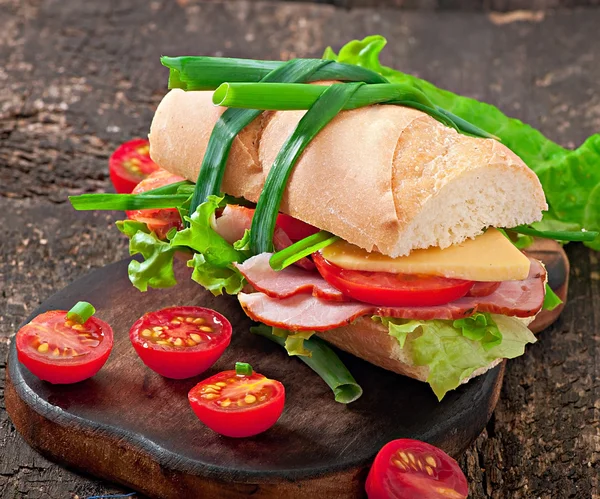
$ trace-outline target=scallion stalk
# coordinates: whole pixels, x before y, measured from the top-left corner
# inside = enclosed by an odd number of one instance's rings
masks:
[[[262,110],[227,109],[218,120],[211,134],[203,160],[190,206],[190,213],[194,213],[197,207],[211,195],[219,195],[229,153],[234,140],[239,132],[261,114]],[[296,59],[280,65],[265,76],[261,81],[266,82],[305,82],[317,71],[325,66],[329,65],[333,62],[314,59]]]
[[[595,231],[541,231],[525,225],[521,225],[508,230],[521,234],[537,237],[561,241],[580,242],[589,242],[595,240],[599,233]]]
[[[82,301],[78,301],[66,314],[66,319],[80,324],[84,324],[89,318],[93,316],[96,311],[94,307],[90,303]]]
[[[155,195],[146,193],[140,194],[111,194],[93,193],[74,196],[69,196],[69,200],[74,208],[79,211],[95,210],[116,211],[170,208],[176,208],[181,206],[190,198],[190,194],[163,194]]]
[[[272,72],[284,66],[287,62],[279,61],[267,61],[216,57],[190,56],[172,57],[164,56],[160,58],[162,64],[170,69],[169,82],[169,88],[180,88],[186,90],[213,90],[225,82],[259,82]],[[316,59],[302,59],[310,64],[315,64],[320,67],[305,79],[305,82],[330,80],[351,81],[359,81],[367,83],[388,83],[384,77],[373,71],[359,66]]]
[[[341,238],[324,231],[319,232],[307,237],[272,255],[269,261],[270,266],[274,270],[279,271],[309,255],[332,244]]]
[[[364,84],[360,83],[347,83],[328,86],[302,118],[291,135],[286,141],[279,152],[267,176],[253,216],[250,234],[250,247],[253,253],[257,254],[271,251],[273,235],[280,205],[288,178],[296,162],[310,141],[337,115],[357,89]]]
[[[253,374],[253,370],[251,365],[247,363],[240,362],[236,362],[235,365],[235,369],[236,375],[241,376],[250,376]]]
[[[362,395],[363,391],[336,353],[322,340],[316,337],[312,337],[309,339],[304,340],[304,347],[311,352],[311,356],[299,356],[298,358],[319,375],[332,390],[336,401],[340,403],[347,404],[355,401]],[[262,336],[276,343],[285,348],[285,338],[272,334],[272,328],[265,325],[261,325],[250,329],[252,333]]]

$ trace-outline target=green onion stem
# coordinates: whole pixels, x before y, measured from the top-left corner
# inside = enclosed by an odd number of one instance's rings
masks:
[[[160,58],[162,64],[170,69],[169,82],[169,88],[180,88],[186,90],[213,90],[225,82],[259,82],[272,72],[284,66],[287,62],[196,56],[190,56],[172,57],[164,56]],[[323,81],[327,80],[360,81],[367,83],[386,83],[387,81],[384,77],[373,71],[359,66],[316,59],[302,59],[310,64],[315,64],[320,67],[303,81]]]
[[[333,119],[345,105],[349,99],[364,83],[349,83],[328,86],[302,118],[291,135],[286,141],[279,152],[267,176],[253,216],[250,234],[250,247],[253,253],[257,254],[271,251],[273,237],[277,216],[287,181],[297,160],[311,140]]]
[[[211,134],[203,160],[190,206],[190,213],[194,213],[197,207],[211,195],[219,195],[229,153],[234,140],[239,132],[261,114],[262,110],[227,109],[218,120]],[[265,76],[261,81],[266,82],[305,82],[318,70],[333,62],[314,59],[296,59],[280,65]]]
[[[217,88],[213,95],[213,104],[233,108],[272,110],[298,110],[309,109],[326,90],[329,86],[319,85],[309,85],[298,83],[236,83],[226,82]],[[423,111],[444,124],[462,132],[481,137],[490,138],[496,137],[459,117],[433,104],[427,96],[418,88],[413,85],[405,83],[395,84],[386,83],[365,85],[361,86],[348,100],[344,106],[345,110],[354,109],[377,104],[389,104],[410,107]]]
[[[332,390],[336,401],[340,403],[347,404],[355,401],[362,395],[363,391],[336,353],[322,340],[316,337],[312,337],[309,339],[304,340],[304,347],[311,352],[311,356],[299,356],[298,358],[306,364],[321,377]],[[250,329],[252,333],[262,336],[276,343],[285,348],[285,338],[272,334],[272,328],[265,325],[261,325]]]
[[[82,301],[78,301],[66,314],[66,319],[76,322],[80,324],[84,324],[89,318],[93,316],[96,311],[94,307],[90,303]]]
[[[341,238],[324,231],[320,231],[299,241],[280,251],[273,254],[269,261],[270,265],[273,270],[279,271],[309,255],[334,243]]]
[[[186,180],[181,181],[165,185],[139,194],[142,195],[160,195],[173,194],[180,193],[181,188],[189,187],[193,187],[193,183]]]
[[[236,375],[241,376],[250,376],[253,374],[253,370],[251,365],[247,363],[240,362],[236,362],[235,365],[235,369]]]
[[[595,231],[541,231],[525,225],[521,225],[508,230],[518,233],[526,235],[562,241],[581,242],[589,242],[595,240],[599,233]]]
[[[74,208],[79,211],[94,210],[116,211],[149,209],[172,208],[176,208],[181,206],[190,198],[190,194],[165,194],[155,195],[146,193],[140,194],[107,194],[96,193],[92,194],[85,194],[77,196],[69,196],[69,200]]]

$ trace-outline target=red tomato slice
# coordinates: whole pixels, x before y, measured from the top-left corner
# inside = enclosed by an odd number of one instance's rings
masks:
[[[176,208],[167,208],[165,209],[154,209],[126,211],[128,218],[144,223],[148,226],[149,230],[154,231],[159,238],[164,239],[169,231],[174,227],[180,230],[184,227],[180,214]],[[159,169],[140,182],[133,190],[134,195],[184,180],[184,178],[173,174],[163,169]]]
[[[188,395],[191,406],[198,418],[207,426],[217,433],[231,437],[249,437],[265,431],[274,425],[283,411],[285,399],[285,388],[279,381],[269,379],[257,372],[249,376],[239,375],[233,370],[219,373],[201,382],[193,388]]]
[[[445,304],[465,296],[473,284],[473,281],[446,278],[435,276],[386,273],[388,272],[370,272],[344,269],[325,260],[320,253],[313,253],[313,260],[319,272],[324,279],[343,293],[359,301],[382,306],[431,306]]]
[[[467,481],[457,462],[440,449],[432,445],[417,440],[405,439],[400,439],[387,443],[377,455],[369,473],[366,484],[368,499],[465,499],[468,495],[468,486]]]
[[[213,310],[200,307],[185,306],[167,308],[145,314],[134,323],[130,331],[130,341],[143,362],[150,368],[159,374],[168,378],[183,379],[198,375],[212,366],[219,358],[230,343],[232,332],[231,324],[224,316]]]
[[[149,144],[148,140],[142,139],[135,139],[122,144],[118,147],[111,156],[109,160],[109,174],[115,190],[119,193],[131,193],[135,186],[150,174],[158,169],[158,165],[151,160],[149,153]]]
[[[19,330],[16,336],[16,346],[19,361],[27,367],[38,378],[56,384],[75,383],[94,376],[107,361],[113,346],[113,330],[108,324],[95,317],[91,317],[82,325],[66,319],[67,311],[58,310],[46,312],[39,315]]]
[[[320,231],[319,229],[287,214],[279,213],[276,224],[286,233],[292,242],[296,242]]]

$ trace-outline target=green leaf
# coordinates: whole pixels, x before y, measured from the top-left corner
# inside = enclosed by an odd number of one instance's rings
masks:
[[[139,231],[149,234],[151,232],[144,223],[136,221],[130,220],[123,220],[115,222],[118,230],[128,237],[131,238]]]
[[[469,339],[481,342],[486,351],[498,345],[502,342],[502,335],[498,327],[489,313],[475,313],[472,316],[453,321],[453,327],[461,330],[463,336]]]
[[[545,291],[545,295],[542,308],[544,310],[552,311],[557,307],[563,303],[563,302],[556,294],[549,285],[550,284],[546,283]]]
[[[335,58],[337,62],[353,64],[378,72],[391,83],[409,83],[419,87],[434,104],[496,136],[536,172],[543,186],[549,206],[541,225],[533,224],[538,229],[549,221],[559,221],[569,225],[571,230],[577,231],[584,228],[590,231],[600,231],[600,142],[600,134],[591,135],[577,150],[568,150],[546,138],[540,132],[516,119],[509,118],[495,107],[439,88],[429,82],[379,64],[379,54],[387,42],[384,37],[376,35],[347,43]],[[600,237],[583,243],[590,247],[600,251]],[[328,49],[327,58],[333,58],[334,52]]]
[[[250,240],[250,231],[251,230],[245,229],[243,237],[239,240],[234,243],[233,246],[237,251],[246,252],[250,251],[249,250]]]
[[[193,268],[192,280],[200,284],[214,295],[217,296],[222,294],[224,289],[226,293],[231,295],[239,293],[242,289],[245,283],[244,279],[240,272],[233,266],[217,266],[208,262],[203,254],[197,253],[188,261],[187,266]]]
[[[304,356],[311,357],[312,355],[312,351],[304,347],[304,342],[312,337],[316,333],[313,331],[302,331],[294,332],[279,328],[273,327],[272,334],[280,338],[286,339],[284,346],[289,356]]]
[[[484,321],[480,318],[476,318],[470,323],[463,323],[459,321],[433,320],[423,321],[373,317],[388,326],[389,334],[399,339],[400,346],[408,352],[415,366],[428,366],[429,372],[427,381],[440,401],[448,391],[456,388],[477,369],[485,367],[497,359],[512,358],[522,355],[526,344],[535,342],[537,338],[516,318],[491,314]],[[501,342],[497,344],[497,338],[487,330],[481,335],[478,328],[489,328],[493,323],[501,336]],[[458,322],[459,327],[454,327],[453,322]],[[462,334],[466,328],[468,337]]]
[[[130,255],[141,254],[144,259],[142,262],[136,260],[132,260],[129,265],[128,270],[129,279],[138,290],[145,292],[149,287],[154,288],[166,288],[174,286],[176,283],[173,267],[173,261],[175,249],[171,247],[169,243],[161,240],[153,233],[148,233],[140,230],[131,237],[130,244]]]

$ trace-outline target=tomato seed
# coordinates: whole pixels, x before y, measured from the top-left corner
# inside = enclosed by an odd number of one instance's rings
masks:
[[[48,343],[44,343],[37,347],[38,352],[43,353],[44,353],[48,352],[49,348],[49,347]]]
[[[65,326],[68,327],[72,327],[74,324],[74,322],[70,320],[66,320],[68,321],[65,321]]]
[[[213,331],[211,327],[207,326],[198,326],[198,329],[202,331],[208,332],[212,332]]]
[[[52,355],[55,356],[59,356],[60,354],[60,350],[57,348],[55,348]]]
[[[186,342],[188,346],[192,347],[197,345],[197,343],[190,339],[187,339]]]
[[[392,459],[392,463],[397,467],[405,471],[406,469],[405,465],[400,460],[396,459]]]
[[[408,456],[412,464],[414,465],[416,464],[414,455],[412,453],[408,453]]]
[[[203,324],[205,322],[204,319],[200,318],[195,318],[193,321],[194,324]]]
[[[221,407],[227,407],[232,404],[230,399],[226,399],[220,403]]]
[[[169,342],[164,340],[160,340],[155,342],[158,344],[161,345],[169,345]]]
[[[175,325],[180,325],[181,323],[182,322],[176,319],[172,319],[174,320],[171,320],[171,323]]]
[[[219,397],[219,395],[217,394],[212,393],[209,393],[202,395],[202,398],[209,399],[207,400],[212,400]]]
[[[156,331],[151,335],[155,338],[159,338],[161,336],[161,332],[160,331]]]
[[[427,466],[425,467],[427,472],[429,476],[433,476],[433,469],[429,466]]]
[[[149,329],[144,329],[141,334],[143,337],[148,338],[152,336],[152,331]]]
[[[176,340],[175,338],[174,345],[177,346],[182,346],[183,344],[183,340],[181,338],[177,338]]]
[[[400,451],[399,456],[400,454],[401,459],[407,464],[409,463],[409,461],[408,457],[404,452]]]
[[[86,331],[85,327],[83,325],[79,324],[74,324],[71,328],[77,331]]]
[[[423,470],[423,465],[421,460],[419,460],[421,459],[417,460],[418,466],[421,471]]]
[[[151,329],[156,332],[158,331],[162,331],[164,328],[160,326],[156,326]]]
[[[195,342],[198,343],[202,342],[202,337],[199,335],[195,333],[193,333],[188,336]]]
[[[218,382],[216,383],[215,384],[215,385],[220,387],[223,388],[221,387],[225,387],[228,385],[224,382]]]
[[[247,404],[251,404],[255,403],[257,399],[256,398],[254,395],[248,394],[244,399],[244,400]]]
[[[203,393],[212,393],[216,394],[219,393],[219,390],[217,390],[214,388],[210,386],[203,388]]]
[[[430,465],[431,467],[435,468],[437,463],[436,462],[435,458],[432,456],[427,456],[425,459],[426,463]]]
[[[194,319],[195,318],[189,317],[188,316],[185,320],[185,322],[189,323],[193,323]]]

